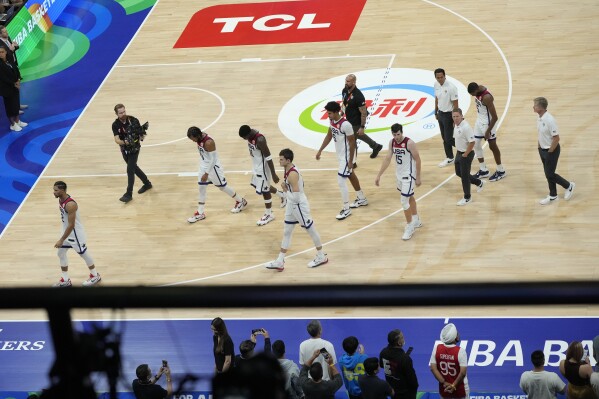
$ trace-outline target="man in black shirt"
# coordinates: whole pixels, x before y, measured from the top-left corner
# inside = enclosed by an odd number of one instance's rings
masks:
[[[403,349],[405,341],[403,334],[400,330],[396,329],[388,333],[388,346],[381,351],[379,357],[379,364],[384,370],[386,380],[393,389],[394,393],[393,399],[416,399],[418,382],[411,358]]]
[[[152,184],[142,170],[137,166],[137,162],[141,146],[141,141],[143,141],[146,135],[145,131],[148,127],[147,122],[141,126],[138,119],[132,116],[127,116],[124,104],[117,104],[114,108],[117,118],[112,125],[112,129],[115,141],[120,147],[123,158],[127,164],[127,169],[128,183],[126,192],[119,200],[125,203],[132,201],[132,192],[136,174],[142,181],[143,185],[138,191],[139,195],[152,188]],[[128,133],[137,128],[142,130],[140,135]]]
[[[136,399],[164,399],[170,396],[173,392],[170,368],[167,366],[163,366],[155,377],[151,377],[152,373],[151,370],[147,364],[143,364],[138,366],[136,370],[137,379],[133,380],[132,384],[132,388],[135,395]],[[166,390],[155,383],[161,378],[162,374],[166,374],[167,386]]]
[[[336,393],[343,385],[342,378],[333,361],[333,357],[327,354],[325,358],[331,379],[326,381],[322,379],[323,375],[323,367],[321,363],[314,361],[317,357],[321,356],[321,352],[318,348],[314,352],[311,358],[307,360],[300,372],[299,381],[305,395],[305,399],[334,399]],[[309,374],[312,379],[308,378],[308,372]]]
[[[356,86],[356,76],[350,73],[345,80],[345,86],[342,91],[343,109],[346,118],[352,125],[357,140],[360,140],[368,144],[372,151],[370,158],[376,158],[378,154],[384,147],[365,134],[366,119],[368,114],[365,98],[363,94]],[[358,166],[354,162],[354,168]]]

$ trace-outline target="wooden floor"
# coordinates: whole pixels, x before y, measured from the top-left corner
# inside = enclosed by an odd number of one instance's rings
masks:
[[[88,236],[88,244],[105,285],[359,283],[511,281],[571,281],[599,279],[598,143],[596,139],[598,33],[599,2],[591,0],[566,3],[562,1],[490,2],[451,0],[441,2],[384,0],[368,1],[349,41],[283,45],[173,49],[173,45],[199,4],[190,0],[161,0],[91,103],[0,240],[0,286],[50,286],[60,275],[54,244],[60,235],[60,218],[52,188],[54,180],[65,180],[73,197],[78,201]],[[415,190],[423,226],[408,243],[401,240],[404,221],[392,171],[387,172],[380,188],[373,183],[383,157],[373,160],[361,153],[357,173],[370,205],[356,210],[350,218],[339,223],[335,218],[341,204],[334,156],[326,153],[320,163],[314,159],[315,151],[293,143],[280,132],[277,121],[281,108],[293,95],[320,81],[358,71],[388,67],[389,57],[345,57],[349,56],[394,54],[392,68],[417,68],[431,71],[440,66],[465,85],[474,80],[493,91],[498,114],[506,116],[499,130],[499,143],[508,177],[500,182],[488,184],[482,194],[473,193],[474,203],[462,208],[454,205],[461,196],[460,180],[452,176],[452,168],[438,169],[443,153],[439,136],[418,143],[422,159],[422,186]],[[265,133],[273,154],[288,146],[296,153],[296,164],[302,168],[313,215],[330,260],[326,266],[312,270],[305,267],[314,254],[308,234],[296,228],[284,273],[269,272],[262,265],[277,255],[282,235],[283,210],[275,208],[276,221],[263,227],[255,226],[263,211],[261,200],[249,185],[250,160],[245,142],[236,135],[240,125],[247,123]],[[239,215],[228,212],[234,202],[212,186],[208,190],[206,220],[190,225],[185,220],[196,210],[198,152],[184,134],[192,124],[206,129],[214,139],[230,185],[246,197],[251,205]],[[110,131],[115,103],[125,103],[128,113],[152,124],[138,163],[149,176],[155,188],[125,205],[118,201],[126,186],[125,167]],[[578,183],[572,200],[541,207],[537,201],[547,195],[547,186],[537,152],[536,117],[532,109],[532,98],[545,95],[559,124],[562,150],[557,173]],[[70,253],[70,276],[77,285],[86,277],[86,267],[76,254]],[[597,307],[578,307],[565,309],[566,314],[596,314]],[[326,309],[323,314],[353,316],[363,311]],[[523,309],[496,309],[498,314],[527,314]],[[491,170],[496,168],[489,148],[484,151]],[[474,125],[473,106],[465,117]],[[480,314],[475,308],[462,310],[466,314]],[[290,311],[275,311],[269,314],[287,315]],[[304,59],[326,55],[331,59]]]

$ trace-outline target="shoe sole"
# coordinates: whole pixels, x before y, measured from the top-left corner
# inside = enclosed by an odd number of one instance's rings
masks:
[[[308,268],[315,268],[328,263],[328,257],[326,260],[320,263],[316,264],[312,266],[313,265],[308,264]]]
[[[99,280],[93,283],[87,283],[87,281],[82,284],[84,286],[92,286],[96,285],[102,281],[100,278]]]
[[[261,220],[255,223],[259,226],[263,226],[269,223],[275,219],[273,216],[272,218],[271,218],[267,221],[263,221]]]
[[[491,182],[495,182],[500,180],[506,177],[506,175],[501,175],[503,176],[500,176],[495,179],[493,179],[489,178],[490,183]]]
[[[350,204],[350,208],[354,209],[364,206],[368,206],[368,203],[363,203],[365,204],[361,204],[353,205],[355,204]]]
[[[455,205],[460,206],[464,206],[468,205],[471,201],[466,202],[462,203],[458,203]]]
[[[343,217],[340,217],[336,216],[336,219],[339,220],[343,220],[349,217],[350,215],[351,217],[351,213]]]
[[[246,208],[248,204],[246,201],[246,204],[241,207],[240,209],[234,208],[231,210],[231,213],[239,213],[245,209],[246,209]]]
[[[284,270],[284,266],[282,267],[270,267],[266,266],[265,268],[269,270],[275,270],[279,272],[285,271]]]

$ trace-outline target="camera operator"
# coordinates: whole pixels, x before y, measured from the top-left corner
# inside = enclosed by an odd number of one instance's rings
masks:
[[[142,364],[137,367],[136,371],[137,379],[133,380],[132,386],[136,399],[163,399],[169,397],[173,392],[171,373],[170,369],[168,365],[163,365],[158,373],[153,378],[151,370],[147,364]],[[162,374],[166,374],[167,390],[163,389],[160,385],[156,384],[162,375]]]
[[[147,122],[140,126],[139,120],[132,116],[127,116],[124,104],[117,104],[114,108],[117,118],[112,125],[112,129],[115,141],[120,147],[123,158],[127,164],[127,172],[128,180],[127,191],[119,200],[125,203],[132,201],[132,191],[136,174],[141,180],[143,185],[138,191],[139,195],[152,188],[152,184],[144,173],[137,165],[141,144],[147,134],[146,131],[150,125]]]

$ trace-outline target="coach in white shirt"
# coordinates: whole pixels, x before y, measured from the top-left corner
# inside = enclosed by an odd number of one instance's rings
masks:
[[[575,186],[575,182],[569,182],[559,175],[555,173],[560,153],[559,136],[557,125],[555,119],[547,110],[548,102],[546,98],[542,97],[538,97],[534,99],[533,111],[539,115],[537,122],[538,136],[538,148],[545,174],[549,187],[549,195],[540,201],[540,205],[546,205],[558,200],[557,189],[557,183],[565,189],[564,199],[568,200],[572,197]]]
[[[461,178],[462,185],[464,196],[457,204],[459,206],[467,205],[471,200],[471,185],[477,186],[477,192],[481,192],[484,186],[484,182],[470,173],[472,164],[474,157],[474,151],[475,139],[473,130],[469,124],[464,118],[460,108],[455,108],[452,114],[453,123],[455,124],[454,131],[454,136],[456,148],[455,169],[456,175]]]
[[[452,148],[455,144],[453,137],[453,132],[454,128],[452,118],[452,111],[458,107],[458,91],[456,86],[452,83],[446,80],[445,70],[441,68],[437,68],[434,72],[436,81],[434,85],[435,97],[435,116],[438,122],[443,142],[446,158],[437,166],[444,167],[454,162],[453,150]]]

